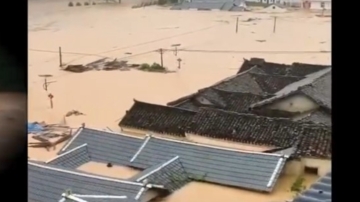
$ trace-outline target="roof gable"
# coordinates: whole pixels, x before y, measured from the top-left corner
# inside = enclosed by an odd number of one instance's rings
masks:
[[[87,148],[87,144],[86,143],[84,144],[79,146],[65,152],[59,155],[54,158],[47,161],[46,163],[48,164],[61,166],[74,169],[79,167],[84,164],[92,160],[90,156]]]
[[[151,166],[143,171],[137,175],[130,178],[137,182],[142,182],[146,181],[149,183],[158,184],[162,184],[167,190],[174,191],[179,189],[190,181],[189,177],[182,164],[179,156],[175,156],[175,157],[155,165]]]
[[[331,128],[324,126],[320,126],[313,124],[308,124],[291,121],[287,119],[263,117],[250,114],[241,114],[222,110],[207,108],[202,108],[194,117],[187,132],[204,136],[238,142],[247,143],[258,145],[264,145],[280,147],[296,146],[297,148],[295,155],[324,158],[331,158]]]
[[[191,179],[238,187],[260,191],[270,192],[273,188],[281,171],[285,165],[286,157],[281,155],[252,152],[247,152],[236,150],[210,146],[180,141],[164,139],[155,137],[147,137],[142,145],[128,164],[134,167],[144,169],[172,158],[175,156],[179,156],[186,172]]]
[[[320,105],[327,108],[331,109],[331,67],[326,69],[322,70],[309,75],[303,79],[296,82],[290,84],[280,90],[274,94],[274,96],[267,99],[261,101],[252,105],[251,108],[255,108],[259,107],[276,102],[277,101],[285,98],[294,94],[300,93],[308,97],[313,100]]]
[[[151,131],[153,132],[171,134],[179,136],[185,136],[185,130],[184,126],[186,126],[196,112],[191,111],[178,108],[140,102],[135,100],[134,104],[122,119],[119,123],[119,127],[127,127],[134,128]]]

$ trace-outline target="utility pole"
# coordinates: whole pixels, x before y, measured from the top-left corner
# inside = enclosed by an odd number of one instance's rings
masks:
[[[235,30],[237,34],[238,32],[238,27],[239,17],[237,17],[236,22],[236,29]]]
[[[174,55],[177,56],[178,51],[178,47],[182,45],[180,44],[173,44],[170,46],[174,47]]]
[[[274,19],[273,32],[274,34],[276,31],[276,27],[277,17],[275,15]]]
[[[53,76],[48,74],[47,74],[45,75],[39,75],[39,77],[44,77],[44,79],[43,88],[46,92],[48,89],[49,84],[54,82],[56,81],[50,81],[50,82],[46,79]]]
[[[178,69],[181,69],[181,63],[182,59],[180,58],[177,59],[178,63]]]
[[[52,110],[53,108],[53,100],[54,96],[50,93],[48,96],[48,97],[50,101],[50,106]]]
[[[63,66],[62,59],[62,54],[61,47],[59,47],[59,66],[62,67]]]
[[[161,64],[161,67],[165,67],[163,65],[163,52],[164,52],[162,48],[159,49],[160,57],[161,62],[160,60]]]

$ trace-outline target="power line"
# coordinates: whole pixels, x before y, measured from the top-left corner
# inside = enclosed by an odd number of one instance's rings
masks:
[[[231,50],[204,50],[186,49],[178,49],[178,51],[186,52],[190,52],[207,53],[245,53],[249,54],[253,53],[262,54],[327,54],[332,52],[330,51],[285,51],[249,51],[241,50],[243,51]],[[163,49],[166,51],[174,51],[171,49]]]

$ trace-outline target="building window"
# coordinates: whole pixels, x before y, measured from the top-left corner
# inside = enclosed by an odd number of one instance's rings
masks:
[[[309,167],[305,166],[304,172],[307,174],[311,174],[318,175],[318,168],[313,167]]]
[[[325,8],[325,2],[321,2],[320,6],[322,7],[320,8]]]
[[[267,0],[262,0],[263,3],[267,3]]]
[[[269,0],[269,4],[273,4],[274,2],[274,0]]]

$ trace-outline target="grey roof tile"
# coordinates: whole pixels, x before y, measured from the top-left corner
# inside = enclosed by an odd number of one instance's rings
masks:
[[[248,112],[250,105],[265,99],[265,97],[260,95],[256,95],[251,93],[233,92],[226,91],[213,88],[208,88],[201,90],[196,94],[186,100],[179,103],[175,107],[194,111],[198,111],[202,107],[210,107],[232,111],[239,112]]]
[[[134,199],[137,194],[143,186],[142,184],[129,181],[112,179],[94,175],[54,166],[38,164],[32,162],[28,162],[28,200],[31,201],[41,202],[58,201],[62,198],[61,196],[65,191],[70,189],[74,194],[89,195],[109,195],[120,196],[124,195]],[[110,201],[114,200],[100,199],[86,200],[90,202]]]
[[[305,118],[301,119],[301,121],[306,122],[311,122],[319,124],[323,124],[327,126],[331,126],[332,125],[332,121],[331,114],[324,110],[320,109],[319,109],[306,116]]]
[[[127,127],[145,130],[151,131],[153,132],[171,134],[177,136],[185,136],[185,128],[182,126],[186,126],[196,112],[191,111],[178,108],[147,103],[141,102],[136,100],[130,110],[126,112],[126,114],[119,123],[119,127]]]
[[[331,158],[331,128],[326,126],[314,124],[297,122],[282,118],[274,118],[259,116],[251,114],[244,114],[209,108],[201,108],[199,112],[194,116],[192,122],[188,128],[187,132],[207,137],[233,141],[250,144],[283,147],[296,146],[297,148],[295,156],[304,156],[322,158]]]
[[[188,175],[184,169],[180,160],[179,156],[176,156],[166,161],[159,164],[157,164],[146,169],[142,172],[138,174],[131,178],[132,179],[137,182],[144,182],[145,180],[149,183],[156,184],[162,184],[167,190],[174,191],[182,187],[190,181]]]
[[[329,65],[323,65],[309,64],[303,63],[283,64],[270,62],[266,62],[263,58],[252,58],[249,60],[245,59],[238,72],[238,74],[248,70],[252,68],[252,67],[256,67],[260,69],[266,73],[266,74],[273,75],[293,76],[297,76],[302,77],[307,75],[327,68],[331,66]]]
[[[295,94],[302,93],[306,95],[312,99],[320,105],[327,108],[331,109],[331,68],[327,68],[309,75],[303,79],[288,85],[274,94],[274,96],[254,104],[250,107],[255,108],[263,106],[288,96]]]
[[[224,185],[244,188],[253,190],[271,192],[277,180],[279,174],[282,170],[285,164],[286,158],[280,155],[250,152],[245,152],[229,149],[208,146],[192,143],[172,140],[168,140],[155,137],[151,137],[132,162],[128,164],[136,168],[145,169],[151,167],[152,165],[161,163],[176,156],[179,156],[186,172],[191,179],[196,180],[210,182]]]
[[[123,134],[119,134],[92,129],[86,128],[82,128],[76,136],[71,140],[60,150],[60,154],[80,146],[87,143],[88,152],[91,158],[91,161],[108,163],[108,162],[119,165],[126,165],[128,161],[142,143],[142,140],[143,139],[131,136],[127,136]]]
[[[47,164],[56,165],[62,166],[68,168],[72,168],[74,169],[92,160],[91,159],[91,158],[88,151],[87,144],[82,144],[84,145],[81,145],[65,152],[58,156],[46,162]]]
[[[306,190],[293,200],[293,202],[331,202],[332,200],[332,188],[331,171],[324,176],[322,177],[307,190]]]

